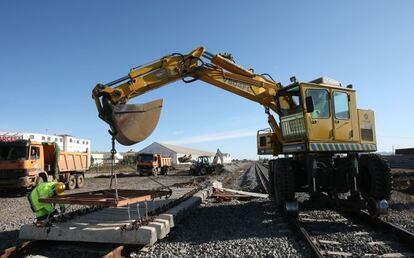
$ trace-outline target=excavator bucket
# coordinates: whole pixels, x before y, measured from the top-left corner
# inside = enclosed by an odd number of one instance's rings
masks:
[[[153,131],[158,123],[163,102],[162,98],[154,101],[143,104],[127,104],[113,105],[109,103],[104,104],[105,121],[109,123],[113,132],[115,133],[115,138],[121,145],[132,145],[146,139]]]

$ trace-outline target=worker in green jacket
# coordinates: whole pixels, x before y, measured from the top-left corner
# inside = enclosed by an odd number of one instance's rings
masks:
[[[37,185],[28,196],[29,201],[32,211],[35,213],[37,221],[41,221],[47,219],[57,213],[54,207],[54,204],[47,203],[43,203],[39,202],[39,198],[45,198],[52,197],[56,195],[62,195],[65,189],[65,185],[61,182],[55,182],[44,182]],[[60,210],[64,213],[64,206],[60,206]]]

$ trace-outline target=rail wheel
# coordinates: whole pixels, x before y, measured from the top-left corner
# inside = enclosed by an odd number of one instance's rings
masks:
[[[70,175],[66,184],[66,186],[68,190],[72,190],[76,188],[76,180],[77,182],[75,175]]]
[[[378,155],[372,154],[365,155],[361,155],[359,158],[359,175],[358,179],[360,191],[362,196],[368,203],[368,210],[372,216],[377,216],[379,212],[376,207],[378,207],[377,203],[390,198],[392,189],[392,177],[389,165],[383,158]]]
[[[291,207],[298,205],[291,205],[296,202],[295,200],[295,191],[294,172],[292,168],[291,159],[285,158],[279,158],[274,161],[273,171],[274,189],[274,194],[276,203],[286,212],[286,215],[297,215],[297,210],[293,212]]]

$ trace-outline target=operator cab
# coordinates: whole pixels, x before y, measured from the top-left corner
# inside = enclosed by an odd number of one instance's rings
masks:
[[[308,82],[297,82],[295,78],[292,78],[292,83],[278,92],[275,98],[277,103],[280,117],[280,124],[283,140],[283,144],[282,153],[293,153],[309,151],[323,151],[342,152],[357,151],[364,147],[360,143],[366,143],[375,144],[375,139],[374,116],[372,111],[368,110],[357,110],[356,105],[355,91],[351,86],[343,87],[338,81],[325,77]],[[260,138],[258,133],[258,154],[265,154],[266,148],[270,145],[261,146]],[[367,127],[370,131],[366,133],[358,127]],[[267,137],[271,139],[270,133]],[[264,133],[259,133],[263,137]],[[361,139],[360,135],[365,135]]]
[[[208,156],[199,156],[197,159],[197,163],[202,164],[209,165],[210,163],[210,157]]]

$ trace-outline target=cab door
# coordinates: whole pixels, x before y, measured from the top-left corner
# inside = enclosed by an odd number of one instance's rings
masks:
[[[333,120],[334,126],[334,139],[337,141],[353,141],[352,128],[350,106],[351,97],[348,92],[337,90],[333,90],[332,94],[334,113]]]
[[[42,158],[40,145],[31,145],[30,147],[29,156],[31,167],[38,171],[43,171],[43,160]]]
[[[308,131],[308,137],[309,141],[327,141],[332,139],[332,130],[333,132],[331,105],[330,106],[331,98],[330,89],[325,88],[309,87],[304,87],[304,91],[303,93],[304,97],[311,97],[312,99],[314,110],[310,113],[306,113],[306,119]]]

